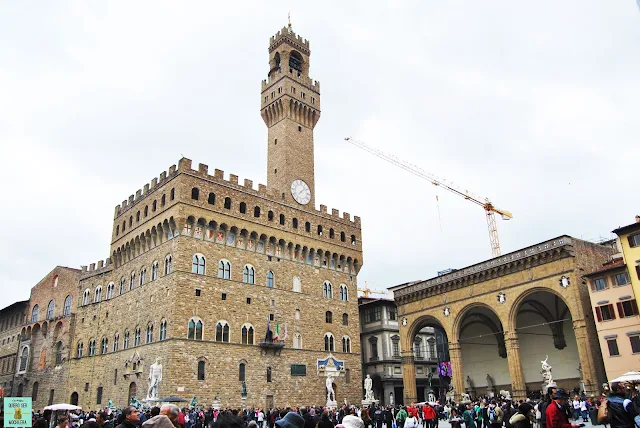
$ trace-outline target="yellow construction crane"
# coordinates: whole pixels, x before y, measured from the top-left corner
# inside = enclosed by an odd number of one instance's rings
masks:
[[[446,181],[435,176],[410,163],[400,159],[392,155],[371,147],[362,142],[355,140],[350,137],[346,137],[345,140],[357,147],[362,149],[419,177],[431,182],[433,185],[441,187],[466,199],[482,207],[485,211],[489,234],[492,253],[493,258],[501,255],[498,233],[495,218],[495,213],[501,214],[503,220],[509,220],[513,217],[510,212],[496,208],[487,198],[481,198],[468,191],[460,188],[454,184]]]
[[[365,282],[365,287],[363,288],[358,288],[357,290],[363,293],[363,297],[368,298],[370,294],[386,294],[386,292],[375,291],[370,289],[368,286],[368,284],[366,280]]]

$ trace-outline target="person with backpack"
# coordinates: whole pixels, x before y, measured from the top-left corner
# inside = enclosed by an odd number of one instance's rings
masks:
[[[488,418],[491,428],[501,428],[503,420],[503,413],[499,406],[497,406],[496,401],[492,400],[487,410]]]
[[[638,414],[630,399],[627,398],[627,392],[624,384],[620,382],[612,382],[610,386],[611,391],[606,400],[601,406],[605,408],[599,411],[598,418],[598,422],[612,425],[611,428],[635,428],[636,425],[634,419]]]
[[[512,415],[509,420],[509,423],[512,428],[532,428],[531,419],[531,412],[534,408],[528,403],[523,403],[519,405],[517,412]]]
[[[399,428],[404,428],[405,420],[407,419],[408,415],[408,414],[404,407],[403,406],[398,412],[396,416],[396,423],[398,427]]]
[[[476,424],[475,423],[473,414],[472,405],[471,404],[467,404],[465,410],[462,415],[465,425],[466,428],[476,428]]]

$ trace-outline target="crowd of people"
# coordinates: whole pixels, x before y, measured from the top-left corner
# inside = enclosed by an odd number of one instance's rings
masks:
[[[479,397],[472,401],[460,403],[446,402],[412,404],[408,406],[394,406],[363,408],[344,405],[338,409],[315,407],[231,410],[180,408],[172,403],[142,411],[133,406],[117,411],[105,410],[94,412],[73,412],[58,418],[56,428],[303,428],[437,428],[440,422],[449,423],[452,428],[579,428],[589,421],[594,425],[602,424],[617,428],[640,428],[640,397],[636,390],[614,381],[609,389],[600,397],[577,395],[572,399],[564,389],[549,388],[546,395],[537,401],[527,400],[513,401],[502,398]],[[49,421],[45,418],[35,418],[33,428],[49,428]],[[598,421],[598,413],[604,405],[607,410],[605,420]]]

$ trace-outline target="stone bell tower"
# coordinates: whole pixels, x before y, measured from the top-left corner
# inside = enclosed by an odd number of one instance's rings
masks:
[[[268,164],[267,187],[277,192],[282,201],[311,209],[315,209],[314,151],[313,130],[320,117],[320,83],[309,78],[309,59],[310,55],[309,42],[294,33],[290,23],[269,40],[269,69],[268,79],[262,81],[261,115],[268,128]]]

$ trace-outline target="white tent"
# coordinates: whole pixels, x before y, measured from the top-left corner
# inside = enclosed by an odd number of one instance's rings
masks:
[[[609,381],[610,383],[613,382],[635,383],[640,383],[640,372],[636,372],[632,371],[633,372],[628,372],[624,374],[623,375]]]
[[[81,410],[82,408],[78,406],[73,405],[64,403],[58,403],[60,404],[56,404],[45,407],[44,410],[59,411],[66,411]]]

